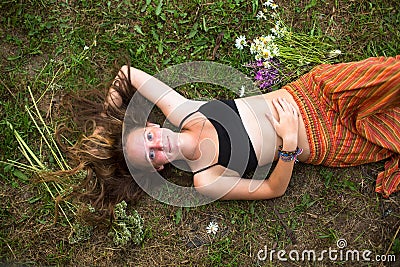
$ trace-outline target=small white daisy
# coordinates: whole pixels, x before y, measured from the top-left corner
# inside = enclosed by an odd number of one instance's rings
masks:
[[[240,36],[236,39],[235,44],[236,48],[239,48],[237,49],[241,50],[245,47],[243,46],[247,46],[246,37],[242,35]]]
[[[239,93],[239,97],[243,97],[245,93],[245,86],[241,86]]]
[[[265,6],[271,6],[272,5],[274,1],[272,0],[268,0],[262,4]]]
[[[272,55],[270,50],[265,48],[264,50],[263,48],[262,52],[261,50],[262,56],[264,59],[269,59],[273,56]]]
[[[273,56],[277,57],[281,56],[280,55],[279,47],[275,45],[276,46],[272,46],[272,52]]]
[[[268,68],[266,69],[270,68],[270,63],[267,61],[265,61],[261,64],[263,64],[264,68]]]
[[[338,56],[342,53],[341,50],[333,50],[329,52],[327,56],[327,58],[334,58]]]
[[[259,20],[262,19],[266,19],[266,17],[264,13],[262,12],[264,11],[258,11],[257,16],[256,14],[256,18]]]
[[[89,48],[89,47],[85,45],[84,48],[84,50],[88,50]]]
[[[272,41],[274,41],[272,40],[276,37],[275,36],[268,34],[270,35],[264,36],[264,37],[267,43],[270,43]]]
[[[276,4],[272,3],[270,7],[274,10],[278,8],[278,5]]]
[[[218,223],[216,222],[211,221],[207,227],[206,228],[207,233],[210,234],[216,234],[219,228]]]
[[[250,47],[250,53],[253,54],[257,52],[256,47],[256,46],[253,42]]]

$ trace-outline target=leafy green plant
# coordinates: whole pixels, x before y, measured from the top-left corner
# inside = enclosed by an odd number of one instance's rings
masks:
[[[392,248],[393,253],[399,255],[400,253],[400,238],[396,238],[393,243]]]
[[[297,205],[296,204],[295,210],[301,212],[303,212],[312,206],[319,201],[323,199],[322,198],[314,199],[311,198],[310,194],[307,193],[303,195],[301,199],[301,203]]]
[[[324,184],[326,188],[330,188],[335,181],[333,172],[326,169],[322,169],[320,172],[320,173],[323,177],[324,181]]]
[[[124,200],[115,206],[115,219],[112,224],[110,231],[108,235],[113,238],[113,241],[116,246],[124,246],[131,242],[136,245],[140,244],[143,240],[144,236],[143,224],[143,220],[139,214],[136,210],[130,210],[130,214],[128,215],[126,210],[127,204]]]
[[[93,229],[93,227],[88,225],[77,222],[75,222],[72,226],[72,232],[71,230],[69,237],[68,235],[68,240],[69,244],[73,245],[74,244],[87,240],[91,237]]]
[[[209,257],[210,264],[213,266],[239,266],[239,263],[237,258],[237,254],[234,253],[234,245],[229,237],[225,237],[225,238],[211,244],[208,251],[209,253],[208,257]]]

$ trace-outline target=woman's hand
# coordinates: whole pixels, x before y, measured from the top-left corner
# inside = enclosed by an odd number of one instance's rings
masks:
[[[278,121],[272,115],[266,114],[266,116],[270,121],[274,128],[278,136],[282,138],[283,142],[283,150],[290,151],[297,149],[299,121],[299,115],[296,109],[292,103],[289,103],[286,99],[282,98],[274,99],[273,98],[272,102],[274,106],[278,113]]]

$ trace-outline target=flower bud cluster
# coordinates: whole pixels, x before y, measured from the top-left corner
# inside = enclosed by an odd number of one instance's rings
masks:
[[[124,200],[115,206],[115,219],[113,223],[110,231],[108,235],[113,238],[113,241],[116,246],[124,246],[131,242],[137,245],[141,243],[143,239],[144,235],[143,226],[143,220],[139,214],[136,210],[131,210],[130,215],[127,215],[126,208],[127,208],[127,204]]]

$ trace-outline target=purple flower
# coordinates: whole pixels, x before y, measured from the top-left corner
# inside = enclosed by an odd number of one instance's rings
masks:
[[[280,66],[278,61],[273,59],[267,61],[268,64],[265,64],[263,60],[257,61],[250,64],[248,66],[253,68],[254,70],[254,79],[259,88],[265,91],[270,91],[272,90],[272,86],[276,84],[280,79],[279,80],[280,75],[278,67]]]
[[[256,66],[259,67],[264,67],[263,62],[265,61],[263,60],[260,60],[256,61]]]
[[[264,80],[263,69],[258,71],[257,72],[255,76],[254,79],[260,81]]]
[[[254,69],[253,70],[255,83],[264,91],[272,91],[272,87],[280,81],[280,73],[279,69],[281,65],[277,59],[273,58],[268,60],[258,60],[254,62],[251,62],[245,65],[246,67]]]

